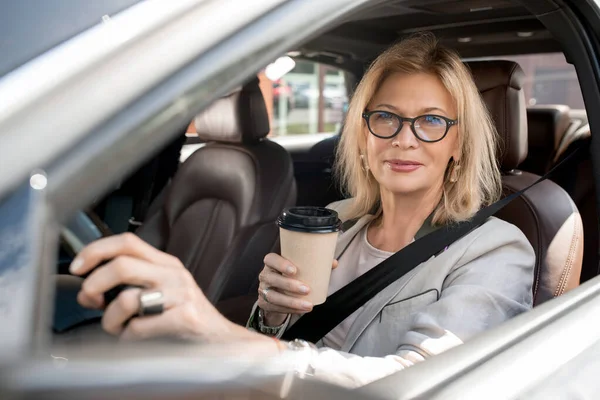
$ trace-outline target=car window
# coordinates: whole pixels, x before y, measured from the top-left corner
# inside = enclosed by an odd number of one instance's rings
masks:
[[[339,132],[348,104],[348,95],[346,87],[346,76],[344,71],[336,67],[309,61],[296,59],[291,70],[281,76],[266,73],[261,85],[271,120],[271,137],[290,135],[325,133],[335,133]]]
[[[495,60],[499,59],[510,60],[518,63],[524,71],[526,77],[524,90],[528,106],[555,104],[563,104],[567,105],[573,109],[584,109],[584,103],[576,72],[574,66],[568,63],[562,53],[548,53],[546,54],[538,54],[503,56],[499,57],[479,58],[479,60]]]
[[[99,24],[107,18],[124,10],[142,0],[114,0],[92,1],[66,0],[21,0],[3,2],[0,6],[0,60],[0,77],[20,65],[42,53],[56,46],[60,43],[93,26]]]

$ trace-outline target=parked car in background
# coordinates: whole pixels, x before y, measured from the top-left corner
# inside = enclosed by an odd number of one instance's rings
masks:
[[[273,82],[273,103],[277,113],[281,112],[282,101],[286,103],[286,109],[288,113],[293,110],[296,106],[296,99],[294,95],[294,91],[292,87],[281,79]]]
[[[335,84],[326,84],[323,90],[323,98],[326,108],[333,108],[342,109],[348,102],[348,98],[345,87],[343,85]],[[312,100],[313,104],[317,104],[319,97],[319,91],[318,87],[313,87],[308,83],[302,83],[294,86],[293,93],[296,107],[301,108],[308,108]]]

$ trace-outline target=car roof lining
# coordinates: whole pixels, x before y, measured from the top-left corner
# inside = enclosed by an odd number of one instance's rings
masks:
[[[458,51],[463,58],[554,52],[562,52],[561,47],[535,15],[514,0],[408,0],[375,4],[352,15],[339,25],[303,45],[297,49],[308,57],[325,54],[335,54],[355,62],[368,63],[387,46],[413,33],[424,31],[431,31],[438,37],[441,43]]]

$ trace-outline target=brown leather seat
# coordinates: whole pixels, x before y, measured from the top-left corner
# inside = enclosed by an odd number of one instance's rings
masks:
[[[282,209],[295,204],[296,192],[291,156],[284,148],[266,138],[269,132],[269,119],[262,94],[256,78],[242,88],[217,101],[194,120],[198,134],[207,143],[190,156],[180,167],[164,195],[164,201],[158,212],[153,213],[136,233],[156,247],[178,257],[191,272],[210,300],[215,303],[220,300],[248,294],[263,266],[263,258],[272,248],[278,237],[278,230],[275,221]]]
[[[571,110],[567,105],[546,105],[528,108],[529,153],[526,160],[518,167],[522,170],[539,174],[546,172],[554,165],[563,161],[568,155],[569,158],[558,171],[549,178],[564,189],[574,201],[582,217],[584,236],[584,252],[580,280],[584,282],[598,275],[598,216],[596,208],[596,197],[590,153],[590,142],[591,134],[586,114],[580,110]],[[579,152],[571,156],[577,147]]]
[[[598,276],[599,249],[598,214],[596,206],[596,190],[594,181],[591,154],[591,131],[586,117],[579,110],[571,112],[572,124],[562,141],[555,159],[555,163],[564,162],[564,168],[553,174],[552,179],[570,194],[582,215],[584,234],[584,253],[581,277],[581,283]],[[575,156],[571,154],[576,150]]]
[[[553,182],[546,180],[532,188],[501,211],[497,216],[519,227],[527,237],[535,250],[536,256],[534,291],[534,305],[540,304],[579,285],[583,252],[583,234],[581,217],[573,201],[563,189]],[[504,194],[510,194],[525,188],[537,180],[540,176],[515,169],[527,158],[527,126],[526,105],[523,90],[524,73],[517,63],[506,61],[479,61],[468,63],[482,96],[491,112],[502,141],[499,157],[503,178]]]
[[[555,155],[570,124],[569,107],[565,105],[546,105],[544,106],[535,106],[527,109],[528,141],[528,154],[525,160],[518,166],[521,170],[540,175],[545,174],[552,166]]]

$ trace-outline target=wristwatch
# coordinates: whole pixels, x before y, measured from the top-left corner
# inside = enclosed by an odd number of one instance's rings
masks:
[[[299,350],[303,350],[308,348],[317,350],[317,348],[315,345],[309,342],[302,339],[294,339],[294,340],[287,342],[288,349],[297,351]]]
[[[273,336],[277,335],[284,326],[287,320],[287,317],[281,325],[275,327],[266,325],[264,321],[264,311],[260,308],[258,308],[258,327],[260,332],[266,335]]]
[[[313,362],[317,348],[315,345],[307,341],[300,339],[295,339],[286,343],[288,350],[298,352],[298,356],[297,363],[294,369],[295,373],[301,378],[308,376],[315,376],[315,369]]]

